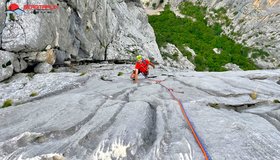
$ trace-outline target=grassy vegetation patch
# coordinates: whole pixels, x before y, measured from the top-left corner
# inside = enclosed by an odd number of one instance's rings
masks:
[[[31,80],[35,75],[35,73],[31,72],[32,73],[28,73],[27,75]]]
[[[82,74],[81,72],[79,76],[82,76],[86,75],[86,72],[82,72]]]
[[[169,58],[173,60],[178,61],[179,59],[178,60],[179,54],[178,53],[174,53],[173,55],[169,53],[163,52],[162,51],[162,56],[165,61],[168,57]]]
[[[257,69],[256,65],[248,58],[248,54],[254,49],[252,49],[236,43],[226,35],[221,34],[223,30],[220,24],[216,23],[211,26],[207,26],[207,20],[204,18],[206,14],[206,7],[197,6],[190,2],[182,2],[179,8],[180,8],[182,14],[186,15],[186,18],[181,18],[177,17],[170,9],[170,5],[166,5],[165,11],[161,12],[161,15],[157,15],[149,16],[149,22],[154,29],[156,35],[156,39],[159,47],[164,47],[167,43],[171,43],[175,45],[178,49],[194,63],[197,71],[223,71],[226,69],[221,67],[228,63],[233,63],[238,65],[241,69],[246,70],[250,70]],[[218,16],[221,17],[230,23],[230,20],[225,16],[226,10],[224,9],[220,9],[215,11]],[[197,56],[192,60],[191,57],[191,53],[185,50],[185,46],[189,46],[191,48],[195,51]],[[221,49],[221,54],[215,54],[213,50],[215,48]],[[169,56],[165,53],[162,53],[163,57],[164,58]],[[257,52],[261,55],[265,55],[263,51],[261,52]],[[192,17],[196,20],[194,21],[190,18],[187,17]]]
[[[5,100],[1,108],[5,108],[9,107],[13,105],[13,101],[10,99],[6,99],[8,100]]]
[[[30,97],[34,97],[38,96],[38,93],[36,92],[32,92],[30,95]]]
[[[251,57],[255,59],[256,58],[261,57],[263,59],[269,55],[267,52],[257,49],[253,49],[255,50],[252,50],[252,54]]]
[[[231,21],[226,14],[226,9],[222,7],[216,10],[215,9],[213,10],[216,15],[217,15],[216,18],[220,20],[222,20],[224,25],[229,26],[231,23]]]

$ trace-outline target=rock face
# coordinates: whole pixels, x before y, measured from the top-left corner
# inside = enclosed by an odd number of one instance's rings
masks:
[[[165,60],[165,65],[170,67],[176,67],[182,69],[187,69],[193,71],[194,71],[195,67],[180,51],[175,45],[167,43],[166,46],[161,48],[160,50],[163,56],[164,62]]]
[[[7,16],[4,12],[0,13],[0,36],[1,40],[0,47],[3,50],[15,53],[15,72],[20,72],[24,70],[28,67],[38,66],[47,63],[51,65],[56,64],[62,65],[66,62],[88,60],[133,60],[139,54],[149,58],[155,62],[162,63],[163,61],[157,45],[155,41],[155,36],[152,27],[149,25],[146,14],[139,1],[131,0],[122,1],[116,0],[95,0],[85,1],[63,0],[10,0],[8,1],[0,2],[0,9],[4,10],[14,3],[18,4],[20,9],[23,9],[26,4],[32,5],[45,4],[59,5],[57,9],[53,10],[49,13],[31,10],[27,10],[22,14],[16,14],[12,12],[7,12]],[[36,72],[39,72],[37,67]]]
[[[154,36],[153,30],[147,21],[147,18],[143,9],[138,1],[97,0],[85,1],[76,1],[72,0],[68,1],[42,0],[29,0],[28,4],[57,4],[60,6],[51,13],[41,13],[35,14],[30,12],[21,15],[7,16],[4,28],[2,32],[2,48],[8,51],[15,52],[39,52],[44,51],[47,46],[51,46],[51,48],[57,48],[64,53],[67,58],[75,60],[86,60],[90,59],[101,60],[119,60],[131,58],[131,52],[137,51],[137,54],[142,54],[153,59],[158,62],[162,61]],[[27,0],[11,0],[6,5],[8,6],[12,3],[16,3],[22,8],[27,4]]]
[[[230,63],[227,64],[223,67],[227,69],[227,70],[234,71],[239,71],[243,70],[241,69],[240,68],[238,65]]]
[[[28,65],[24,60],[19,58],[15,58],[14,62],[13,60],[14,71],[16,72],[20,72],[24,70],[28,67]]]
[[[41,52],[36,55],[37,56],[36,59],[37,62],[45,62],[51,65],[52,65],[54,64],[56,60],[56,56],[53,50],[54,49],[49,49],[46,51]]]
[[[25,160],[30,159],[42,159],[46,157],[54,157],[74,160],[113,159],[203,159],[202,154],[192,135],[190,130],[183,118],[180,108],[164,88],[152,81],[141,78],[138,84],[129,81],[130,71],[130,66],[123,65],[119,66],[109,65],[101,66],[91,66],[86,71],[91,71],[94,76],[79,88],[56,95],[20,105],[0,110],[0,117],[6,121],[0,121],[0,159],[12,160],[17,159]],[[280,78],[280,70],[265,71],[211,73],[183,72],[172,72],[156,69],[149,73],[159,76],[155,79],[163,80],[162,84],[173,89],[175,96],[181,100],[197,131],[207,148],[212,159],[244,160],[259,159],[273,160],[280,159],[280,125],[279,121],[280,107],[279,101],[280,93],[280,85],[276,83]],[[107,76],[110,81],[101,80],[100,76]],[[253,91],[257,95],[255,100],[250,97]],[[119,71],[125,72],[122,77],[117,75]]]
[[[52,65],[49,64],[45,62],[44,63],[40,63],[34,68],[34,72],[37,73],[47,73],[51,72],[52,68]]]
[[[0,82],[10,77],[11,75],[12,77],[14,66],[13,68],[14,54],[10,52],[2,51],[0,49]]]
[[[254,58],[254,62],[258,67],[263,68],[271,69],[272,68],[276,68],[280,67],[280,64],[278,58],[272,57],[268,59],[263,59],[259,57],[255,59]]]
[[[1,32],[0,33],[3,33],[2,32],[2,31],[5,26],[5,22],[4,24],[6,17],[6,13],[2,11],[4,11],[6,7],[6,1],[1,1],[0,4],[0,8],[2,12],[0,12],[0,30]],[[2,39],[2,34],[1,34],[0,34],[0,38]],[[0,43],[1,46],[2,40]]]

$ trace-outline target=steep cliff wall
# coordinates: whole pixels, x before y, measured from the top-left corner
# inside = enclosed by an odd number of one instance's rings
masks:
[[[153,30],[148,23],[146,15],[139,1],[131,0],[86,0],[82,1],[76,0],[11,0],[8,2],[0,2],[1,11],[7,9],[11,4],[15,3],[26,12],[20,15],[10,12],[6,13],[2,12],[0,16],[1,44],[1,50],[7,51],[15,53],[15,59],[20,59],[22,63],[27,62],[30,66],[35,65],[40,62],[45,62],[44,58],[37,57],[49,57],[49,59],[53,59],[51,65],[54,63],[63,63],[67,60],[74,60],[78,61],[83,60],[129,60],[138,54],[142,54],[147,57],[151,58],[158,62],[162,61],[155,39]],[[59,5],[58,9],[54,10],[49,13],[42,13],[38,10],[24,10],[25,4],[44,4]]]

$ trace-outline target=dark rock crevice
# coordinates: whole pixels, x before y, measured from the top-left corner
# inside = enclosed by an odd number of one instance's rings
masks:
[[[96,106],[96,109],[86,117],[75,125],[65,130],[57,131],[51,131],[44,134],[44,137],[49,140],[52,139],[58,140],[71,136],[75,134],[87,123],[93,119],[93,118],[104,105],[107,101],[107,99],[105,100]]]
[[[246,110],[248,109],[255,108],[261,105],[269,104],[269,102],[265,101],[261,101],[259,102],[250,102],[242,104],[234,105],[227,104],[223,103],[208,103],[207,105],[213,108],[218,109],[224,109],[233,110],[237,112],[241,113]]]
[[[200,87],[194,86],[183,81],[176,78],[172,78],[173,80],[178,82],[184,85],[185,86],[186,86],[197,89],[207,94],[213,96],[217,96],[215,94],[205,89]]]
[[[62,3],[66,3],[66,5],[72,9],[74,9],[72,10],[76,13],[79,13],[77,11],[76,4],[74,4],[72,0],[57,0]]]
[[[83,80],[83,82],[79,85],[71,85],[65,86],[61,89],[54,92],[51,92],[46,94],[42,96],[32,97],[32,98],[27,100],[23,100],[19,102],[15,103],[15,105],[20,105],[25,104],[27,103],[36,101],[50,97],[53,97],[66,92],[74,89],[84,85],[89,79],[91,77],[86,78],[88,79]]]
[[[147,153],[151,151],[157,138],[157,109],[158,105],[156,104],[150,103],[152,102],[146,102],[149,104],[151,115],[150,119],[150,123],[148,127],[148,132],[144,139],[145,143],[146,144],[142,147],[144,147]]]

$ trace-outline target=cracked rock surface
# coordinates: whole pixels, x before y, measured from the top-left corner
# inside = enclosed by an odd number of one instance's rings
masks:
[[[76,160],[111,159],[203,159],[200,149],[196,143],[176,101],[171,98],[166,89],[150,80],[141,77],[138,83],[133,83],[129,78],[131,70],[129,65],[102,65],[80,66],[79,70],[87,71],[91,78],[83,85],[78,88],[15,106],[0,110],[0,124],[0,159],[11,160],[43,159],[47,157]],[[149,73],[157,76],[156,80],[164,80],[162,84],[173,89],[175,96],[181,100],[190,117],[213,159],[244,160],[275,160],[280,159],[280,132],[279,128],[280,104],[276,101],[280,96],[280,85],[276,83],[280,78],[280,70],[257,71],[212,73],[204,72],[189,72],[159,67]],[[257,95],[255,100],[250,96],[253,91]],[[119,71],[123,72],[123,76],[118,76]],[[44,74],[45,78],[52,74]]]

